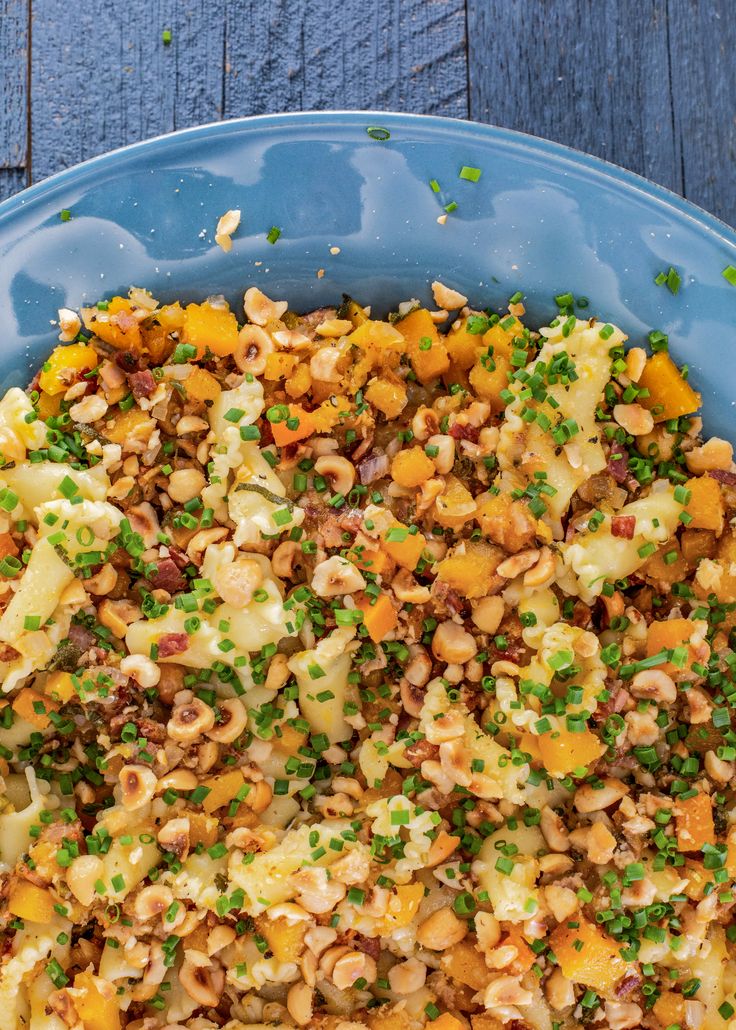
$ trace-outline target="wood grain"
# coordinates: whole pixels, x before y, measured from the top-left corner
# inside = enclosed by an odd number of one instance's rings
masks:
[[[25,169],[0,169],[0,201],[7,199],[20,191],[27,185]]]
[[[221,117],[225,0],[80,0],[71,17],[68,0],[33,0],[31,101],[33,116],[33,172],[35,180],[93,155],[160,133]],[[164,28],[172,32],[172,44],[166,47],[161,38]]]
[[[0,169],[25,169],[27,160],[27,119],[28,101],[27,90],[28,68],[28,0],[0,0]]]
[[[669,0],[669,26],[674,128],[682,156],[682,186],[685,196],[736,226],[736,194],[734,170],[736,159],[736,20],[733,0]]]
[[[248,0],[227,5],[225,111],[227,117],[283,110],[343,108],[404,110],[467,117],[467,79],[464,0],[376,0],[373,4],[360,0],[343,0],[332,14],[330,0]]]
[[[553,139],[625,166],[677,191],[682,187],[681,143],[673,128],[667,22],[667,0],[558,0],[468,0],[468,23],[471,117]]]

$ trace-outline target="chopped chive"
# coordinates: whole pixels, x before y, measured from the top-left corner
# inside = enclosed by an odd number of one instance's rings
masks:
[[[463,166],[460,171],[459,176],[462,179],[474,182],[477,182],[480,178],[482,173],[481,169],[469,166]]]

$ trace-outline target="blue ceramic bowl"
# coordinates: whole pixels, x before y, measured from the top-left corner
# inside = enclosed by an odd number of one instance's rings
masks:
[[[500,308],[515,291],[523,292],[531,322],[541,324],[555,313],[554,295],[568,291],[591,300],[586,312],[617,323],[639,344],[652,327],[668,333],[675,358],[690,363],[692,381],[704,394],[707,430],[733,438],[732,407],[736,398],[736,289],[721,276],[724,267],[736,264],[736,233],[713,217],[637,176],[556,144],[503,129],[433,117],[381,113],[327,112],[267,116],[204,126],[134,145],[62,172],[0,205],[0,319],[3,352],[0,387],[27,382],[30,370],[54,344],[57,335],[50,323],[60,306],[77,307],[137,284],[149,288],[159,300],[198,299],[219,291],[237,303],[250,283],[302,310],[334,301],[345,291],[381,310],[411,296],[430,301],[429,284],[436,277],[468,294],[475,305]],[[230,254],[213,244],[215,222],[228,208],[241,208],[243,217]],[[671,266],[679,271],[683,284],[677,296],[653,283],[656,273]],[[458,178],[463,165],[482,169],[478,183]],[[366,132],[370,126],[385,127],[391,138],[381,143]],[[283,230],[275,246],[265,239],[271,225]],[[436,220],[451,201],[457,204],[443,226]],[[59,219],[62,208],[72,211],[69,222]],[[430,179],[440,183],[441,193],[432,192]]]

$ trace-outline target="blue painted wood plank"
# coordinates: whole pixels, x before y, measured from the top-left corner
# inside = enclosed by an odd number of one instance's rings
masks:
[[[669,29],[670,59],[674,108],[674,129],[682,156],[682,175],[685,195],[732,225],[736,225],[736,180],[734,164],[736,160],[736,22],[733,0],[669,0]]]
[[[0,0],[0,169],[25,169],[27,158],[27,123],[28,33],[29,15],[28,0]]]
[[[4,200],[20,191],[27,185],[25,169],[0,169],[0,201]]]
[[[682,191],[682,141],[673,124],[666,0],[491,0],[468,0],[470,112],[473,119],[494,123],[553,139],[627,167],[675,190]],[[691,43],[692,29],[683,33],[683,46]],[[722,0],[724,10],[733,0]]]
[[[91,156],[159,133],[221,118],[225,0],[78,0],[72,18],[67,0],[33,0],[31,99],[33,119],[32,147],[34,180]],[[162,40],[162,31],[171,30],[172,42],[167,47]]]
[[[228,117],[277,111],[341,108],[406,110],[467,117],[467,77],[464,0],[377,0],[373,4],[360,0],[344,0],[332,14],[330,0],[248,0],[227,5],[227,72],[225,82],[225,113]]]

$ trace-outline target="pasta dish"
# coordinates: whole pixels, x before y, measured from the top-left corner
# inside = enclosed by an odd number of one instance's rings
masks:
[[[727,1030],[736,1026],[735,786],[736,470],[729,442],[702,438],[698,396],[658,330],[626,350],[623,330],[587,315],[587,301],[560,294],[557,315],[537,332],[525,326],[521,294],[499,316],[435,281],[433,311],[410,299],[383,319],[353,299],[301,315],[252,286],[244,294],[244,319],[219,295],[200,303],[160,303],[142,288],[59,316],[59,340],[27,389],[10,388],[0,402],[0,784],[0,1030],[131,1030],[298,1027],[320,1030],[572,1030]]]

